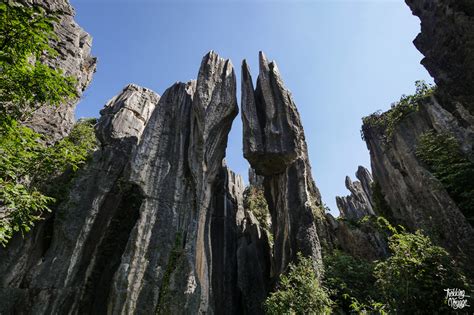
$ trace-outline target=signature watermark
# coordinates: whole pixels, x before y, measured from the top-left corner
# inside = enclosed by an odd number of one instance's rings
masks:
[[[443,290],[446,292],[446,298],[448,306],[456,310],[457,309],[462,309],[466,307],[471,307],[468,303],[468,299],[470,296],[465,294],[465,290],[460,289],[456,288],[448,288]]]

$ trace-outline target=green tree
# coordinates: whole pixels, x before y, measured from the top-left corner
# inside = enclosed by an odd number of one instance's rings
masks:
[[[298,253],[298,260],[296,264],[290,263],[288,267],[288,273],[281,275],[279,280],[278,289],[269,296],[264,303],[265,309],[268,314],[330,314],[332,302],[329,298],[327,291],[321,285],[313,268],[313,264],[310,258],[307,258]]]
[[[0,118],[4,119],[7,115],[16,120],[22,120],[28,117],[33,111],[46,104],[53,105],[58,105],[67,98],[76,96],[75,84],[76,80],[72,77],[66,77],[61,70],[52,68],[44,62],[49,59],[54,58],[59,53],[49,44],[56,39],[53,23],[58,21],[58,16],[47,15],[43,9],[37,6],[28,7],[3,1],[0,5]]]
[[[444,288],[453,288],[467,289],[466,280],[449,255],[443,248],[433,245],[430,239],[419,231],[415,233],[396,233],[389,238],[389,245],[392,255],[384,261],[378,263],[375,268],[374,275],[376,279],[376,287],[379,288],[384,300],[393,312],[404,314],[420,313],[435,314],[452,311],[446,303]]]
[[[41,220],[41,214],[46,211],[51,211],[51,207],[57,199],[62,199],[74,174],[86,161],[90,155],[97,147],[97,143],[93,128],[96,119],[82,120],[77,123],[69,135],[52,146],[45,145],[41,135],[11,119],[0,121],[0,243],[5,246],[15,232],[27,233],[37,220]],[[67,177],[59,181],[52,181],[52,179],[68,171]]]
[[[43,212],[48,211],[56,199],[60,198],[68,184],[63,181],[54,181],[56,185],[46,183],[66,171],[70,172],[68,178],[82,165],[96,144],[91,121],[78,123],[70,135],[53,146],[45,146],[45,138],[19,123],[29,117],[32,112],[45,105],[57,106],[69,98],[76,96],[75,79],[64,75],[60,69],[53,69],[47,63],[59,54],[51,44],[58,38],[54,32],[54,23],[59,22],[59,16],[48,14],[38,6],[27,6],[4,0],[0,5],[0,242],[4,247],[14,232],[28,233],[35,221],[41,219]]]

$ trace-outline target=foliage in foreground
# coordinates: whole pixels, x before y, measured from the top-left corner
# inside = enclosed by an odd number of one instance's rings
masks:
[[[321,287],[316,274],[313,268],[313,264],[310,258],[307,258],[298,253],[298,260],[296,264],[290,263],[288,267],[288,273],[280,275],[279,285],[278,290],[270,294],[264,304],[267,314],[288,314],[330,314],[332,303],[325,288]]]
[[[374,221],[380,228],[391,234],[387,239],[391,255],[383,260],[371,262],[356,258],[337,250],[324,258],[324,274],[321,285],[314,272],[311,260],[300,255],[297,264],[290,264],[288,273],[281,275],[278,289],[267,298],[265,305],[268,314],[316,314],[335,313],[380,314],[397,313],[401,314],[420,313],[433,314],[447,312],[453,310],[446,304],[445,288],[458,288],[469,292],[470,288],[465,277],[446,250],[433,244],[429,238],[421,232],[409,233],[402,228],[394,228],[383,216]]]
[[[378,263],[375,268],[374,275],[376,279],[376,285],[381,291],[384,301],[389,305],[391,310],[401,313],[409,313],[416,310],[431,314],[452,310],[446,305],[444,288],[455,288],[466,289],[468,285],[465,278],[461,272],[455,265],[452,259],[445,249],[433,244],[428,237],[418,231],[414,233],[398,233],[391,236],[389,240],[389,245],[392,255],[384,261]]]
[[[64,76],[61,70],[52,68],[42,61],[53,58],[59,54],[49,43],[57,38],[54,32],[53,23],[58,21],[58,16],[47,15],[43,9],[38,6],[28,7],[3,1],[0,5],[0,119],[8,116],[16,120],[24,120],[35,110],[46,104],[53,105],[58,105],[66,99],[76,96],[75,84],[76,80],[72,77]]]
[[[433,174],[441,182],[448,193],[456,203],[470,223],[474,227],[474,163],[469,160],[461,150],[458,141],[451,135],[444,133],[437,133],[434,131],[428,131],[420,136],[416,154],[419,159],[428,166],[428,168]]]
[[[82,120],[75,125],[69,136],[59,141],[54,146],[47,146],[44,142],[41,135],[11,119],[0,120],[0,242],[4,247],[15,232],[27,233],[35,222],[39,220],[43,212],[48,211],[57,199],[62,199],[68,184],[63,181],[54,181],[53,179],[68,171],[69,181],[79,167],[85,163],[91,153],[97,146],[93,128],[96,119]]]

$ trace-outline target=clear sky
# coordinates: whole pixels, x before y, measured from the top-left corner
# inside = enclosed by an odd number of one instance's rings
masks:
[[[129,83],[135,83],[152,89],[161,95],[174,82],[195,79],[203,55],[211,50],[233,61],[240,87],[240,67],[242,59],[247,58],[255,81],[258,71],[258,51],[263,50],[269,59],[276,60],[286,86],[292,93],[303,121],[314,178],[325,202],[336,216],[335,196],[348,194],[344,184],[345,175],[353,177],[358,165],[370,167],[369,154],[365,144],[360,137],[361,117],[380,109],[385,110],[403,94],[413,94],[415,81],[421,79],[432,82],[427,72],[419,63],[422,56],[411,43],[419,31],[419,22],[402,0],[392,1],[377,0],[371,1],[241,1],[77,0],[70,0],[76,10],[76,21],[93,36],[93,54],[98,57],[98,67],[92,83],[86,91],[76,113],[77,118],[96,116],[105,103]],[[233,170],[247,178],[248,164],[242,155],[242,131],[240,115],[234,122],[229,138],[226,160]]]

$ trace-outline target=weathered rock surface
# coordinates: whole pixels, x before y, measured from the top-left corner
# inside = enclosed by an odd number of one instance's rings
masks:
[[[68,200],[58,207],[53,217],[36,227],[31,235],[27,235],[25,242],[18,236],[8,247],[0,251],[1,289],[3,298],[0,304],[0,310],[6,313],[13,312],[41,314],[62,313],[101,313],[107,308],[105,303],[109,289],[109,284],[116,269],[126,245],[130,231],[138,218],[140,205],[143,199],[141,189],[126,182],[128,163],[145,125],[140,122],[146,122],[159,99],[158,95],[151,91],[131,85],[125,88],[120,95],[110,101],[102,111],[103,115],[96,126],[98,138],[101,142],[101,148],[95,153],[91,162],[80,172],[71,189]],[[112,116],[111,111],[117,114]]]
[[[243,209],[243,180],[223,165],[228,132],[237,113],[235,77],[231,63],[211,52],[203,58],[197,81],[177,83],[168,89],[160,99],[153,91],[130,84],[103,109],[95,131],[102,145],[90,163],[78,176],[67,200],[46,224],[41,224],[23,240],[18,237],[7,249],[0,252],[1,292],[7,298],[0,302],[0,312],[11,312],[43,314],[56,313],[111,313],[116,314],[152,313],[177,314],[262,312],[261,303],[268,292],[270,251],[266,235],[262,234],[255,219]]]
[[[334,240],[335,246],[352,255],[363,259],[372,260],[379,259],[388,255],[388,247],[385,237],[376,227],[373,221],[375,217],[372,187],[373,182],[371,173],[366,168],[359,166],[355,177],[360,180],[354,182],[347,176],[345,182],[347,188],[352,194],[345,197],[336,197],[336,201],[340,212],[340,217],[336,220],[331,214],[327,214],[328,219],[332,232],[335,236]],[[360,219],[365,218],[365,220]]]
[[[54,26],[58,39],[53,43],[53,47],[59,52],[58,56],[46,62],[56,69],[62,69],[65,75],[74,77],[77,81],[76,86],[76,90],[78,95],[77,99],[72,99],[57,107],[43,107],[36,111],[26,123],[29,126],[38,132],[47,135],[52,142],[66,136],[71,129],[75,121],[74,112],[82,94],[89,84],[96,69],[96,58],[91,56],[91,49],[92,37],[79,26],[74,20],[75,12],[67,0],[16,0],[22,4],[40,6],[44,8],[47,13],[61,13],[61,20]]]
[[[356,178],[360,180],[353,182],[347,175],[345,182],[346,187],[351,193],[351,195],[343,197],[336,197],[336,202],[342,217],[345,219],[356,221],[367,215],[374,215],[371,186],[372,182],[372,174],[365,168],[360,165],[356,173]]]
[[[320,238],[321,234],[326,232],[325,219],[321,204],[320,194],[312,178],[304,134],[299,115],[290,93],[284,86],[275,62],[268,62],[264,55],[260,52],[260,73],[258,77],[256,89],[254,89],[249,69],[244,60],[242,67],[242,113],[244,145],[244,156],[255,170],[256,174],[264,176],[263,183],[266,197],[272,218],[272,227],[274,238],[274,265],[273,276],[277,276],[284,271],[290,262],[295,260],[297,252],[312,258],[315,263],[315,268],[321,257],[321,249]]]
[[[406,0],[414,15],[418,16],[421,21],[421,32],[414,41],[415,46],[425,57],[421,62],[429,72],[434,79],[441,92],[445,97],[445,101],[441,106],[450,109],[458,102],[462,103],[470,112],[474,114],[474,6],[471,0]]]
[[[435,240],[456,255],[474,258],[474,230],[442,185],[425,167],[417,158],[415,153],[420,136],[426,131],[433,130],[439,133],[448,133],[457,138],[466,152],[472,151],[473,125],[465,124],[465,121],[472,121],[473,117],[462,107],[454,113],[450,113],[441,106],[435,97],[431,97],[430,101],[421,104],[419,111],[410,113],[396,125],[390,141],[386,141],[385,129],[381,127],[362,126],[367,145],[370,151],[373,177],[380,187],[382,195],[389,207],[380,213],[391,220],[395,224],[402,224],[410,230],[422,229]]]
[[[144,191],[144,201],[140,210],[141,215],[132,232],[130,240],[114,279],[112,307],[112,312],[149,312],[180,313],[184,311],[194,313],[199,311],[212,312],[215,306],[214,296],[222,293],[213,290],[214,277],[224,276],[213,272],[214,259],[223,259],[225,247],[216,252],[211,241],[226,240],[233,231],[219,229],[217,221],[227,226],[231,221],[235,226],[235,209],[228,209],[227,217],[223,214],[227,201],[224,197],[224,209],[213,208],[216,196],[216,186],[231,124],[237,113],[237,105],[235,93],[235,77],[231,63],[212,52],[205,56],[201,65],[197,82],[175,84],[165,92],[146,129],[132,162],[130,179]],[[214,237],[212,233],[222,233]]]
[[[474,122],[472,114],[474,107],[474,51],[472,47],[474,42],[474,7],[470,1],[437,0],[405,0],[414,14],[421,19],[421,32],[414,41],[415,46],[426,56],[421,62],[433,77],[437,85],[436,93],[430,100],[420,105],[420,110],[409,114],[396,125],[390,141],[385,141],[385,127],[372,127],[366,124],[362,128],[370,152],[373,176],[387,205],[382,214],[397,224],[402,224],[411,230],[422,229],[440,244],[457,256],[466,257],[471,266],[474,255],[474,230],[442,185],[417,158],[415,153],[420,136],[426,131],[433,130],[438,133],[447,133],[454,136],[461,145],[461,148],[468,158],[474,160]]]
[[[356,223],[352,221],[345,220],[341,218],[335,219],[331,214],[327,214],[328,221],[330,222],[331,231],[334,236],[333,241],[334,247],[339,249],[355,257],[371,261],[387,257],[389,254],[387,241],[386,240],[387,236],[380,232],[371,220],[363,223]]]

